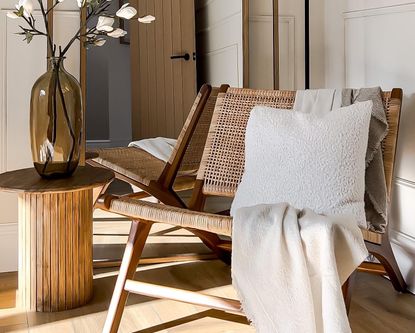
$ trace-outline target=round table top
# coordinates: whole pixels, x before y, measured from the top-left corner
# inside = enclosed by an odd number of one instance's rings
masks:
[[[56,179],[45,179],[39,176],[34,168],[21,169],[0,174],[0,190],[22,193],[40,193],[63,192],[68,192],[98,187],[106,185],[114,179],[114,173],[107,169],[88,166],[77,167],[77,169],[71,177]]]

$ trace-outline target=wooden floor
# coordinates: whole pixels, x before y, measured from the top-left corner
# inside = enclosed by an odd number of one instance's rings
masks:
[[[17,273],[0,274],[0,328],[0,332],[51,332],[66,333],[101,332],[115,281],[117,272],[110,269],[95,270],[94,283],[94,299],[86,306],[75,310],[50,314],[18,312],[14,307],[17,278]],[[150,333],[157,332],[196,332],[200,333],[233,332],[254,332],[243,317],[167,300],[156,300],[141,296],[134,295],[129,298],[127,307],[121,325],[120,332]],[[397,294],[387,280],[381,277],[360,273],[358,277],[353,296],[350,319],[354,333],[415,333],[415,296],[408,294]],[[209,293],[236,298],[235,292],[230,284],[230,268],[218,260],[178,263],[139,267],[136,277],[139,281],[152,282],[177,287],[186,287],[191,290],[203,290]],[[207,252],[203,245],[188,232],[160,225],[152,233],[151,242],[146,249],[147,255],[166,255],[172,252],[182,253],[199,252]],[[96,222],[95,232],[100,233],[93,241],[97,244],[95,255],[104,258],[110,250],[111,255],[122,252],[122,244],[127,237],[115,237],[111,235],[121,232],[127,233],[129,222]],[[109,247],[99,243],[113,243]]]

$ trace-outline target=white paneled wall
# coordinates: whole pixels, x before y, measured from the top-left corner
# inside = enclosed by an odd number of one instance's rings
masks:
[[[219,86],[223,83],[227,83],[234,87],[243,87],[243,52],[242,29],[242,0],[198,0],[196,3],[196,38],[197,36],[199,71],[202,71],[203,80],[215,86]]]
[[[280,30],[280,72],[281,88],[304,89],[305,72],[304,41],[304,0],[279,0],[279,12],[280,18],[279,22]],[[289,70],[286,66],[292,66]],[[292,73],[288,73],[291,71],[295,71]]]
[[[387,1],[369,0],[350,0],[342,2],[336,9],[332,4],[327,4],[329,9],[327,16],[338,19],[327,20],[326,49],[326,85],[335,83],[353,87],[373,86],[380,85],[385,91],[394,87],[401,87],[404,92],[403,110],[400,127],[391,218],[391,236],[398,262],[411,290],[415,292],[415,136],[415,68],[414,64],[415,54],[415,40],[413,32],[415,28],[415,4],[407,1],[391,0]],[[343,21],[340,25],[339,18]]]
[[[273,0],[251,0],[249,6],[249,62],[250,80],[249,87],[259,89],[272,89],[274,85],[274,58],[274,47],[273,42],[274,38],[273,31],[274,20],[273,15]],[[295,20],[295,15],[288,16],[280,15],[279,20],[280,56],[280,89],[294,89],[296,72],[295,68],[296,56],[295,43],[296,39]]]
[[[32,166],[29,137],[29,112],[31,88],[38,77],[46,71],[46,40],[41,37],[36,38],[28,45],[22,41],[22,36],[16,35],[20,21],[11,19],[6,16],[7,11],[13,8],[17,0],[2,0],[0,7],[0,172]],[[0,193],[0,253],[8,253],[7,260],[3,259],[4,255],[0,261],[0,272],[13,270],[17,269],[17,196],[12,194]],[[64,4],[64,10],[55,12],[55,39],[57,43],[66,42],[79,27],[79,12],[75,1]],[[70,73],[79,78],[79,43],[67,55],[66,68]],[[42,19],[39,11],[35,11],[34,15],[40,28]]]
[[[204,80],[214,85],[226,82],[235,87],[241,87],[243,82],[242,16],[242,0],[197,0],[196,7],[197,38],[199,53],[199,62],[203,68],[202,75]],[[304,84],[304,3],[300,0],[279,0],[280,15],[279,19],[280,37],[280,85],[282,89],[289,89],[302,88]],[[273,0],[250,0],[249,5],[249,37],[250,81],[249,86],[253,88],[273,88]],[[322,63],[320,57],[317,62]]]

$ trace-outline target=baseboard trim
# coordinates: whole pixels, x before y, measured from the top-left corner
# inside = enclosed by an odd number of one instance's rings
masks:
[[[390,230],[389,233],[391,242],[400,246],[403,247],[410,252],[415,255],[415,237],[409,235],[399,231],[394,230]]]
[[[395,185],[397,185],[407,187],[413,189],[415,189],[415,182],[411,181],[410,180],[398,177],[396,177],[395,180]]]
[[[129,139],[121,139],[119,140],[87,140],[86,143],[87,148],[103,148],[122,147],[126,147],[133,140]]]
[[[406,234],[399,231],[393,230],[389,230],[389,235],[392,246],[397,260],[402,273],[408,285],[408,289],[411,293],[415,294],[415,269],[414,271],[415,263],[415,237]]]
[[[0,273],[7,272],[17,271],[18,267],[18,223],[7,223],[5,224],[0,224],[0,251],[1,255],[0,264]]]

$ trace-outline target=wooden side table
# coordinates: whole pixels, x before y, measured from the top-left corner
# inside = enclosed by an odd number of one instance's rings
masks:
[[[51,180],[42,179],[33,168],[8,172],[0,175],[0,190],[15,192],[19,193],[19,283],[18,302],[21,307],[27,310],[43,312],[51,312],[72,309],[85,304],[91,299],[93,288],[92,235],[93,189],[102,188],[113,180],[114,174],[110,171],[105,169],[86,166],[78,168],[70,178]]]

